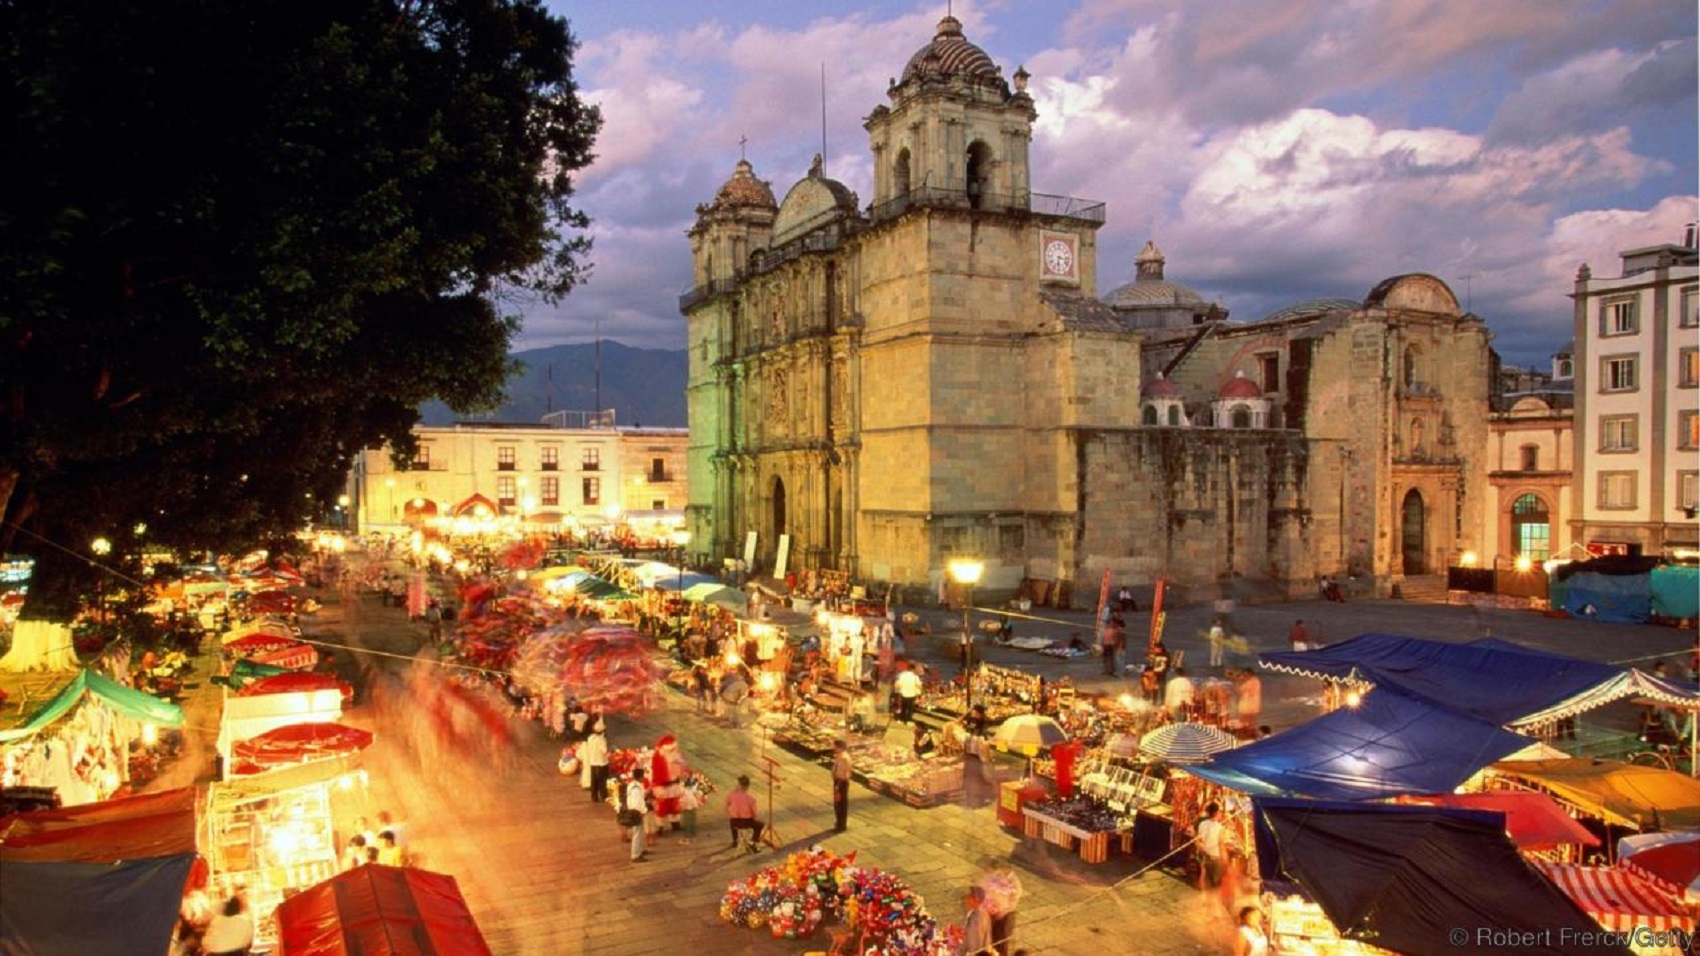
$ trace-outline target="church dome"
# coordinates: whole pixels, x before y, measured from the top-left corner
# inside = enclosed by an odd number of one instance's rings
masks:
[[[1146,397],[1153,399],[1173,399],[1179,397],[1179,392],[1176,386],[1160,373],[1147,384],[1144,390]]]
[[[1263,397],[1262,391],[1256,383],[1245,377],[1243,370],[1237,370],[1234,377],[1222,386],[1218,395],[1219,399],[1258,399]]]
[[[1303,301],[1276,311],[1264,317],[1261,321],[1268,322],[1318,317],[1333,312],[1350,312],[1362,308],[1363,303],[1351,299],[1338,297],[1323,297]]]
[[[1110,307],[1190,307],[1207,305],[1202,296],[1189,287],[1168,281],[1164,277],[1165,259],[1153,241],[1148,241],[1135,260],[1136,268],[1136,280],[1112,291],[1103,298]]]
[[[725,209],[743,207],[774,209],[777,205],[770,185],[754,175],[752,165],[746,160],[740,160],[735,168],[734,174],[718,190],[713,204],[716,208]]]
[[[919,76],[968,75],[1002,79],[994,60],[979,47],[964,38],[960,20],[948,15],[940,21],[935,38],[916,52],[907,63],[902,76],[903,83]]]

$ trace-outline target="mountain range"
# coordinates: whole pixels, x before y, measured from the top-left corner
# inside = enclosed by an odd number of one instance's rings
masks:
[[[512,356],[522,367],[506,384],[504,403],[488,414],[457,415],[440,402],[430,402],[421,407],[421,424],[445,425],[460,421],[484,421],[537,423],[548,410],[591,411],[599,408],[615,410],[615,423],[620,426],[687,427],[684,391],[687,377],[687,353],[683,350],[641,349],[606,340],[600,343],[600,362],[597,343],[562,345],[516,352]]]

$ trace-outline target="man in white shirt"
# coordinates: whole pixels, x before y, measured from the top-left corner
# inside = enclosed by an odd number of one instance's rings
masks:
[[[202,952],[207,956],[236,956],[248,953],[253,943],[255,932],[254,923],[243,896],[239,893],[227,900],[219,913],[212,918],[202,939]]]
[[[924,692],[920,676],[909,665],[904,665],[894,680],[894,688],[898,697],[899,709],[897,720],[907,723],[912,721],[916,699]]]
[[[1184,668],[1176,667],[1165,688],[1164,707],[1175,720],[1181,721],[1186,719],[1192,708],[1195,697],[1195,685],[1186,675]]]

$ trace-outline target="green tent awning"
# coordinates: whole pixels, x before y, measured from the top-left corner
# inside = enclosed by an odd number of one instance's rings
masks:
[[[0,740],[20,739],[37,733],[66,714],[87,694],[97,697],[107,706],[133,720],[173,727],[181,726],[184,721],[182,709],[176,705],[123,685],[98,673],[83,669],[56,695],[38,710],[21,726],[0,732]]]

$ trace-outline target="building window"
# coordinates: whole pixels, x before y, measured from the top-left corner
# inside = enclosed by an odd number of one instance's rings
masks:
[[[1260,378],[1263,390],[1266,395],[1280,391],[1279,372],[1279,353],[1262,353],[1257,356]]]
[[[1142,411],[1142,424],[1155,427],[1158,423],[1158,412],[1154,405],[1146,404]]]
[[[1677,472],[1677,507],[1685,511],[1692,512],[1700,505],[1700,471],[1688,470]]]
[[[1520,452],[1520,471],[1531,472],[1539,470],[1539,445],[1521,445]]]
[[[1600,438],[1599,451],[1616,453],[1637,451],[1637,416],[1633,415],[1601,417],[1600,422]]]
[[[600,448],[596,447],[589,447],[582,450],[582,469],[585,471],[600,471]]]
[[[1550,556],[1550,519],[1546,504],[1536,495],[1531,493],[1520,496],[1512,506],[1513,539],[1516,547],[1516,553],[1538,561],[1544,560]]]
[[[1558,360],[1556,377],[1562,379],[1570,379],[1574,377],[1574,371],[1573,360],[1569,358],[1563,358]]]
[[[1700,315],[1696,313],[1700,306],[1700,287],[1690,286],[1682,289],[1680,295],[1680,305],[1679,318],[1680,326],[1684,328],[1693,328],[1700,324]]]
[[[504,476],[497,479],[497,500],[499,505],[503,507],[513,507],[517,502],[516,481],[512,476]]]
[[[1632,355],[1605,356],[1601,362],[1602,373],[1601,380],[1601,392],[1615,392],[1632,391],[1638,389],[1637,357]]]
[[[1630,297],[1602,301],[1600,315],[1600,334],[1607,337],[1633,334],[1637,332],[1637,299]]]
[[[649,480],[653,482],[664,482],[668,481],[664,458],[653,458],[651,461]]]
[[[540,449],[540,469],[544,471],[557,471],[559,466],[559,448],[551,446],[546,446]]]
[[[1633,471],[1604,472],[1598,473],[1599,484],[1598,507],[1602,509],[1617,510],[1629,510],[1636,507],[1636,493],[1637,473]]]
[[[555,477],[543,477],[541,481],[541,505],[546,506],[559,506],[559,479]]]
[[[428,445],[422,445],[417,449],[409,470],[430,471],[431,447]]]
[[[1679,432],[1678,436],[1679,448],[1686,450],[1692,450],[1700,448],[1700,411],[1690,410],[1684,410],[1679,413]]]
[[[1181,416],[1180,407],[1175,404],[1171,404],[1167,410],[1167,424],[1171,427],[1179,427],[1181,424]]]
[[[497,451],[497,468],[501,471],[514,471],[516,464],[516,449],[512,446],[498,446]]]
[[[666,503],[665,499],[652,499],[651,504],[651,509],[655,511],[661,511],[666,510]]]
[[[1700,348],[1692,347],[1685,347],[1680,350],[1679,357],[1679,383],[1680,387],[1693,388],[1700,384]]]
[[[596,505],[600,503],[600,478],[594,477],[587,477],[582,479],[583,505]]]
[[[1231,427],[1237,429],[1246,429],[1252,427],[1252,418],[1250,410],[1245,406],[1239,405],[1234,407],[1230,415]]]

